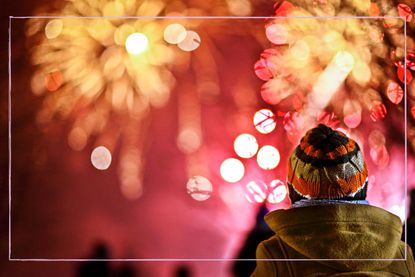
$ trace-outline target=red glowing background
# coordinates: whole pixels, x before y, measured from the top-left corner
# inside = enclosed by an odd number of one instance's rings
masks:
[[[414,124],[415,84],[412,80],[415,45],[413,39],[414,21],[409,3],[387,4],[381,2],[365,6],[356,2],[354,9],[359,15],[405,16],[407,35],[405,48],[402,19],[185,19],[17,19],[11,19],[11,124],[12,128],[11,193],[11,259],[67,259],[88,258],[95,241],[104,241],[110,249],[110,259],[229,259],[237,256],[247,234],[254,225],[256,214],[262,202],[270,209],[288,208],[290,204],[284,189],[287,159],[305,130],[318,122],[322,122],[355,138],[363,149],[369,168],[369,202],[405,218],[405,100],[404,95],[406,75],[408,189],[415,187]],[[301,1],[279,2],[273,7],[269,2],[221,1],[212,7],[200,1],[152,2],[140,1],[133,5],[127,1],[74,1],[49,6],[25,3],[23,10],[17,1],[8,11],[15,15],[97,15],[101,16],[174,15],[278,16],[355,15],[349,7],[325,3],[310,7],[304,6]],[[181,262],[134,262],[135,269],[146,276],[171,276],[178,264],[187,264],[195,276],[231,276],[232,262]],[[1,261],[6,276],[74,276],[79,263],[19,263]],[[2,148],[2,217],[1,232],[2,260],[7,260],[8,240],[8,154],[5,142]],[[180,24],[200,37],[190,37],[188,44],[170,44],[163,33],[170,24]],[[132,43],[132,50],[126,46],[129,36],[135,33],[144,34],[148,40],[143,53]],[[7,142],[8,98],[6,92],[2,97],[2,134]],[[237,166],[222,170],[223,162],[230,158],[241,160],[244,170],[238,175]],[[1,85],[7,92],[7,71],[3,70]],[[234,140],[242,134],[253,135],[238,144]],[[105,146],[108,152],[91,153],[100,146]],[[266,108],[273,113],[262,112],[255,120],[255,113]],[[1,47],[6,61],[7,48]]]

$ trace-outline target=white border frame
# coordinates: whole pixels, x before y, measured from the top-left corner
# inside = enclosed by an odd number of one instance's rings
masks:
[[[407,23],[405,17],[397,16],[9,16],[9,27],[8,52],[9,56],[8,67],[9,79],[8,90],[8,153],[9,163],[8,174],[9,191],[8,198],[9,196],[8,245],[8,261],[15,261],[48,262],[78,262],[99,261],[150,262],[158,262],[167,261],[176,262],[181,261],[198,262],[237,261],[407,261],[407,247],[405,247],[405,259],[246,259],[224,258],[203,258],[199,259],[195,258],[174,258],[170,259],[166,258],[158,259],[138,259],[134,258],[118,259],[98,259],[76,258],[56,258],[52,259],[44,258],[12,258],[12,247],[11,220],[12,204],[11,181],[11,163],[12,159],[11,144],[11,93],[12,89],[11,74],[11,46],[12,24],[12,19],[47,18],[111,18],[146,19],[156,19],[160,18],[165,19],[180,19],[184,18],[189,19],[268,19],[287,18],[308,19],[315,18],[322,19],[326,18],[341,19],[353,18],[362,19],[383,19],[387,18],[403,20],[404,24],[404,111],[404,147],[405,151],[404,160],[404,183],[405,187],[404,210],[405,216],[404,220],[405,232],[404,236],[406,244],[407,238],[406,209],[406,199],[408,195],[407,156],[407,78],[406,72],[407,68]]]

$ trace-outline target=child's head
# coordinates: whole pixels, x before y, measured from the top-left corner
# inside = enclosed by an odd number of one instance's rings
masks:
[[[316,128],[310,129],[305,135],[290,157],[288,164],[288,176],[287,180],[289,188],[290,198],[293,203],[301,199],[332,199],[355,200],[364,200],[366,196],[368,174],[367,167],[362,154],[358,145],[353,139],[349,138],[342,132],[336,131],[320,123]]]

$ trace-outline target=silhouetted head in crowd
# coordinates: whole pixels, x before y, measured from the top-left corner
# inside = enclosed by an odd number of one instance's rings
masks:
[[[96,242],[94,246],[93,255],[94,258],[97,259],[108,259],[109,257],[109,252],[108,248],[106,244],[102,242]]]
[[[348,137],[343,133],[332,129],[320,123],[316,128],[309,130],[301,140],[289,159],[288,166],[288,176],[287,180],[291,202],[294,203],[303,199],[353,200],[365,200],[366,196],[367,188],[368,173],[366,164],[359,146],[354,140]]]
[[[103,242],[96,242],[93,246],[90,256],[88,258],[94,260],[89,260],[81,263],[78,270],[77,275],[79,277],[90,277],[94,276],[107,277],[112,276],[112,272],[110,266],[110,265],[106,259],[109,259],[109,253],[107,245]],[[98,259],[104,261],[94,261]]]
[[[189,277],[191,276],[191,272],[189,267],[185,265],[180,265],[176,268],[175,275],[173,276],[180,277]]]

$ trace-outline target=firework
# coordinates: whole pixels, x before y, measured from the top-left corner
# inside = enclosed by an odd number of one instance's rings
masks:
[[[412,11],[408,5],[382,1],[371,2],[363,1],[342,2],[326,1],[309,2],[298,0],[292,1],[278,1],[275,6],[277,16],[289,16],[298,18],[278,18],[268,21],[265,26],[265,35],[272,44],[271,48],[264,50],[254,68],[258,77],[266,82],[261,89],[261,95],[264,101],[279,109],[287,109],[292,113],[297,112],[304,120],[305,124],[293,124],[291,120],[285,120],[287,124],[287,136],[294,144],[293,133],[297,139],[304,133],[306,127],[317,122],[325,123],[335,128],[342,126],[349,131],[358,128],[367,118],[373,122],[383,122],[390,112],[388,103],[403,105],[403,86],[409,83],[410,93],[412,89],[413,52],[415,46],[410,23],[413,17]],[[371,156],[381,168],[388,163],[387,150],[382,147],[373,151]],[[404,21],[396,16],[402,16],[408,22],[406,68],[403,30]],[[372,19],[352,18],[357,15],[378,16],[383,15],[388,18]],[[312,16],[340,16],[348,18],[316,18]],[[410,109],[414,103],[413,95],[409,97]]]
[[[239,15],[248,15],[253,11],[249,1],[219,1],[217,5],[210,6],[201,1],[190,8],[183,1],[136,1],[120,0],[114,1],[68,0],[59,11],[43,10],[37,13],[43,15],[77,16],[77,18],[33,18],[27,22],[26,34],[31,45],[32,64],[36,67],[31,83],[33,93],[44,97],[43,105],[36,118],[41,126],[47,126],[58,119],[73,122],[68,135],[68,144],[73,150],[82,151],[92,141],[95,146],[105,145],[110,153],[115,150],[116,144],[121,143],[120,158],[118,173],[122,191],[127,198],[136,198],[141,195],[144,160],[143,155],[151,109],[163,107],[169,99],[172,90],[176,84],[177,72],[183,72],[191,68],[195,71],[196,84],[185,89],[189,92],[178,98],[179,110],[179,129],[177,133],[177,146],[187,156],[189,176],[205,173],[206,169],[200,168],[200,160],[204,160],[204,151],[200,150],[203,139],[201,129],[200,100],[211,99],[219,94],[218,78],[212,50],[216,48],[208,35],[203,37],[199,33],[201,22],[196,20],[156,18],[132,18],[136,16],[146,16],[169,15],[179,16],[212,14]],[[230,32],[229,28],[221,29],[212,33]],[[192,55],[192,51],[197,51],[200,55]],[[86,18],[93,15],[97,18]]]

